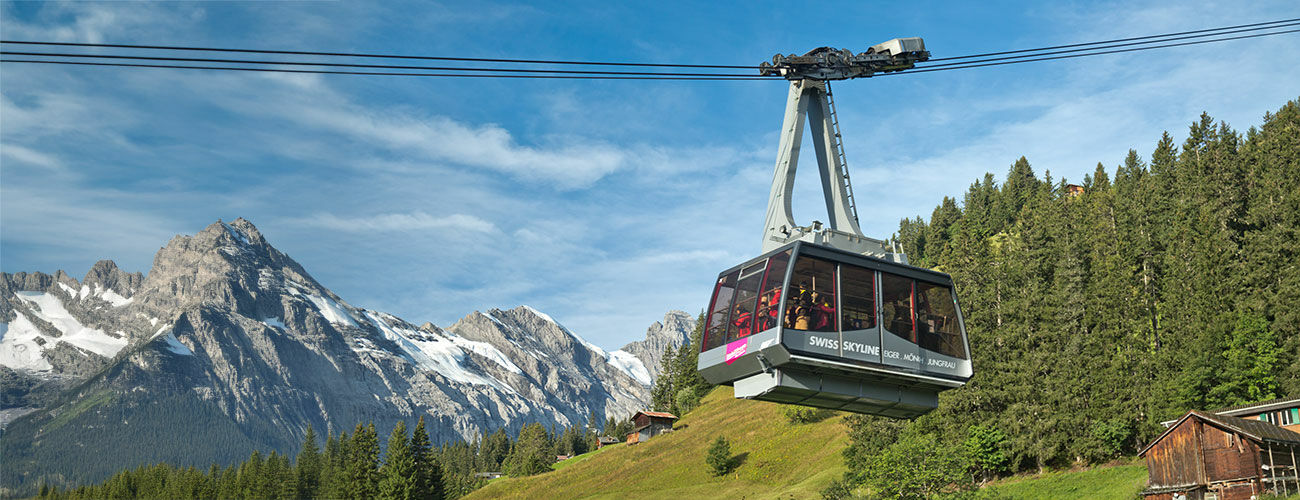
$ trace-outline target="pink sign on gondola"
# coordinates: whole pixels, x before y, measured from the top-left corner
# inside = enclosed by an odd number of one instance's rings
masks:
[[[731,342],[726,345],[724,360],[726,364],[730,364],[747,353],[748,338],[741,339]]]

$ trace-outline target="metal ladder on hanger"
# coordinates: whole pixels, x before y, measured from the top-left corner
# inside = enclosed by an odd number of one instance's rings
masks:
[[[855,221],[859,220],[849,174],[847,167],[847,161],[833,97],[830,84],[826,82],[826,95],[830,111],[829,116],[832,128],[832,133],[835,149],[835,154],[837,155],[843,181],[843,185],[851,213]]]

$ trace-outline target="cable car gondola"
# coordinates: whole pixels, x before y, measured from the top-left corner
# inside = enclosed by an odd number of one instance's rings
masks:
[[[834,409],[899,418],[915,418],[937,407],[938,392],[963,386],[973,374],[964,322],[951,279],[947,274],[908,265],[904,255],[887,251],[885,242],[864,236],[859,227],[827,80],[869,76],[875,70],[894,71],[929,57],[920,38],[894,39],[860,55],[823,48],[802,56],[775,57],[776,66],[763,65],[763,72],[776,72],[792,80],[765,226],[762,255],[720,273],[710,301],[698,364],[699,373],[711,383],[733,385],[736,397]],[[794,225],[790,202],[805,117],[811,128],[830,220],[828,228],[817,222],[805,227]]]

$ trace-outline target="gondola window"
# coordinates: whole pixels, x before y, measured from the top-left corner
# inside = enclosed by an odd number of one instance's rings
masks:
[[[800,257],[796,262],[791,279],[785,306],[786,314],[784,320],[787,329],[822,332],[838,332],[838,316],[836,308],[835,264],[829,261],[808,257]]]
[[[753,333],[755,310],[763,275],[766,268],[766,262],[759,262],[742,270],[740,274],[736,292],[736,298],[727,332],[727,342],[751,335]]]
[[[882,319],[883,325],[890,333],[914,343],[916,342],[912,313],[913,282],[909,279],[887,273],[881,273],[882,303]]]
[[[920,345],[925,349],[961,359],[967,359],[964,344],[961,337],[954,301],[950,289],[943,286],[917,281],[916,286],[916,323]]]
[[[846,265],[841,265],[842,321],[845,331],[863,330],[875,328],[876,324],[874,271],[856,266]]]
[[[727,326],[730,322],[731,304],[735,294],[735,290],[738,279],[739,271],[724,276],[719,279],[715,288],[713,301],[707,322],[708,327],[705,333],[704,351],[721,345],[726,337]]]

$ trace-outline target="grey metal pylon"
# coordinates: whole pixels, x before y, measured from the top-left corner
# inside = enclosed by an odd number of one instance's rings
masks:
[[[860,222],[856,208],[856,204],[848,171],[847,161],[842,134],[840,130],[833,94],[829,82],[826,83],[826,97],[829,105],[831,129],[835,144],[835,152],[848,201],[850,212],[854,220]]]
[[[801,240],[905,263],[905,257],[889,253],[883,241],[865,236],[859,226],[842,158],[839,140],[825,81],[802,79],[791,81],[774,174],[765,221],[762,251],[766,252],[793,241]],[[809,124],[813,138],[828,216],[828,228],[816,221],[806,226],[799,225],[793,219],[791,201],[805,121]]]

